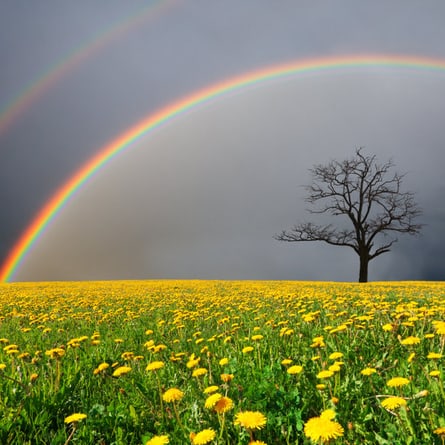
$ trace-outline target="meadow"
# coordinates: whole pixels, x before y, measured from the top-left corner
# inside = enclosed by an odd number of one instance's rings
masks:
[[[4,283],[0,286],[0,443],[5,445],[48,444],[146,445],[179,444],[263,445],[282,444],[445,444],[444,348],[445,338],[445,282],[330,283],[326,282],[111,281],[107,282]]]

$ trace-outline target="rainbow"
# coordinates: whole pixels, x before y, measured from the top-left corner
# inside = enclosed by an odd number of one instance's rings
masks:
[[[13,280],[14,275],[27,255],[43,232],[76,192],[100,169],[104,168],[107,164],[143,137],[185,113],[196,109],[222,96],[268,82],[288,79],[308,73],[327,72],[350,69],[385,68],[390,68],[445,72],[445,59],[427,58],[415,56],[387,55],[358,55],[351,56],[316,58],[295,61],[258,70],[228,79],[195,92],[149,115],[104,146],[69,179],[40,210],[34,219],[10,251],[0,270],[0,280],[8,282]]]
[[[13,123],[16,119],[24,113],[31,105],[49,89],[55,85],[62,77],[87,60],[104,47],[131,30],[135,29],[139,26],[157,18],[176,3],[177,0],[156,0],[147,7],[140,9],[117,23],[106,29],[99,32],[92,38],[51,67],[42,75],[28,86],[16,97],[8,103],[0,113],[0,135],[4,133]]]

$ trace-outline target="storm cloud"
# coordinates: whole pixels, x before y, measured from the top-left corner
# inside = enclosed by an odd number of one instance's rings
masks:
[[[138,141],[99,171],[69,202],[44,232],[15,275],[16,280],[114,279],[133,278],[294,279],[357,280],[358,264],[354,251],[315,243],[281,244],[272,235],[308,217],[302,186],[310,181],[308,170],[313,164],[351,156],[360,145],[383,161],[392,158],[398,171],[406,172],[405,188],[416,192],[426,226],[420,238],[401,236],[393,250],[370,264],[370,279],[443,279],[445,269],[438,257],[444,246],[443,225],[445,218],[440,201],[445,188],[442,171],[445,161],[443,117],[445,113],[445,71],[389,67],[318,72],[269,82],[222,97],[178,117]],[[356,2],[280,2],[280,6],[258,1],[230,2],[222,5],[199,2],[187,5],[175,2],[146,24],[127,32],[60,80],[0,135],[2,163],[1,187],[4,206],[1,235],[2,254],[6,253],[43,203],[103,145],[141,118],[191,92],[231,76],[285,61],[346,54],[377,53],[443,57],[445,5],[431,1],[429,9],[414,2],[375,2],[356,6]],[[100,2],[90,4],[86,22],[82,7],[70,5],[67,11],[54,9],[53,1],[44,2],[25,11],[15,6],[4,7],[2,32],[11,45],[1,44],[0,53],[9,66],[1,75],[3,103],[60,55],[98,28],[129,13],[122,4],[110,2],[110,11],[99,19]],[[28,30],[23,36],[9,24],[8,17]],[[39,23],[46,29],[39,38]],[[62,33],[63,23],[71,25]]]

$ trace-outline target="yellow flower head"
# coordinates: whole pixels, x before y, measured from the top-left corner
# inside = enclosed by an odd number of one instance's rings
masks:
[[[214,407],[214,410],[218,413],[224,413],[229,411],[233,408],[234,404],[233,405],[233,400],[228,397],[224,396],[223,395],[216,403]]]
[[[68,424],[71,423],[76,423],[86,418],[87,416],[86,414],[80,413],[75,413],[65,418],[64,422]]]
[[[210,409],[214,408],[215,404],[222,398],[222,395],[220,393],[216,393],[211,395],[206,399],[205,404],[205,408]]]
[[[328,442],[333,439],[343,436],[344,430],[342,426],[338,423],[328,418],[328,416],[322,416],[309,419],[306,423],[304,427],[304,431],[305,435],[313,441],[319,443],[323,443]]]
[[[159,436],[154,436],[149,440],[144,444],[146,445],[164,445],[169,443],[169,439],[167,435],[157,435]]]
[[[235,417],[234,425],[239,425],[243,427],[248,430],[259,429],[263,428],[266,424],[267,420],[266,416],[260,412],[256,411],[255,412],[251,411],[246,411],[242,412],[239,412]]]
[[[211,394],[217,391],[219,387],[215,385],[212,385],[210,386],[206,388],[205,388],[203,392],[206,394]]]
[[[410,383],[409,379],[402,377],[394,377],[387,382],[387,386],[392,387],[399,387],[404,386]]]
[[[176,388],[170,388],[164,393],[162,397],[164,401],[168,403],[178,401],[182,399],[184,395],[184,393],[180,390]]]
[[[199,432],[193,436],[192,443],[194,445],[205,445],[213,441],[216,436],[216,432],[213,429],[209,428],[210,429],[205,429]]]
[[[339,352],[334,352],[329,355],[329,359],[334,360],[336,360],[343,357],[343,353]]]
[[[224,383],[227,383],[231,381],[234,377],[234,375],[232,374],[228,374],[224,373],[220,375],[221,379]]]
[[[283,359],[281,362],[282,365],[286,366],[291,364],[292,363],[292,359]]]
[[[255,349],[251,346],[247,346],[242,349],[243,354],[245,354],[253,351]]]
[[[400,397],[394,396],[393,397],[389,397],[384,399],[381,403],[382,407],[383,407],[390,410],[398,408],[402,406],[406,406],[407,402],[404,398]]]
[[[440,436],[445,436],[445,427],[440,427],[433,430],[433,433]]]
[[[146,371],[155,371],[160,369],[164,367],[164,362],[160,361],[156,361],[149,363],[146,367]]]
[[[428,359],[438,359],[442,358],[442,354],[433,352],[430,352],[427,356]]]
[[[369,376],[375,373],[376,373],[376,369],[374,368],[366,367],[368,368],[363,369],[361,372],[362,375]]]
[[[131,368],[126,366],[121,366],[117,368],[116,368],[113,373],[112,376],[115,377],[119,377],[125,375],[131,371]]]
[[[220,367],[221,366],[224,366],[228,364],[229,362],[228,358],[222,358],[219,362]]]
[[[420,343],[420,337],[410,336],[406,338],[402,340],[401,339],[401,344],[404,345],[415,345]]]
[[[334,372],[330,370],[322,370],[324,371],[320,371],[317,375],[317,378],[322,379],[328,378],[334,375]]]
[[[299,365],[293,365],[287,369],[287,373],[291,375],[295,375],[301,373],[303,369],[303,367]]]
[[[193,377],[199,377],[204,375],[208,373],[207,369],[203,368],[198,368],[194,370],[192,374]]]

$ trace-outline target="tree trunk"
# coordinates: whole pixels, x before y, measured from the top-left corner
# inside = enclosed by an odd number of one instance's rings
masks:
[[[369,261],[368,252],[361,252],[360,255],[360,263],[359,278],[359,282],[364,283],[364,282],[368,282],[368,267]]]

